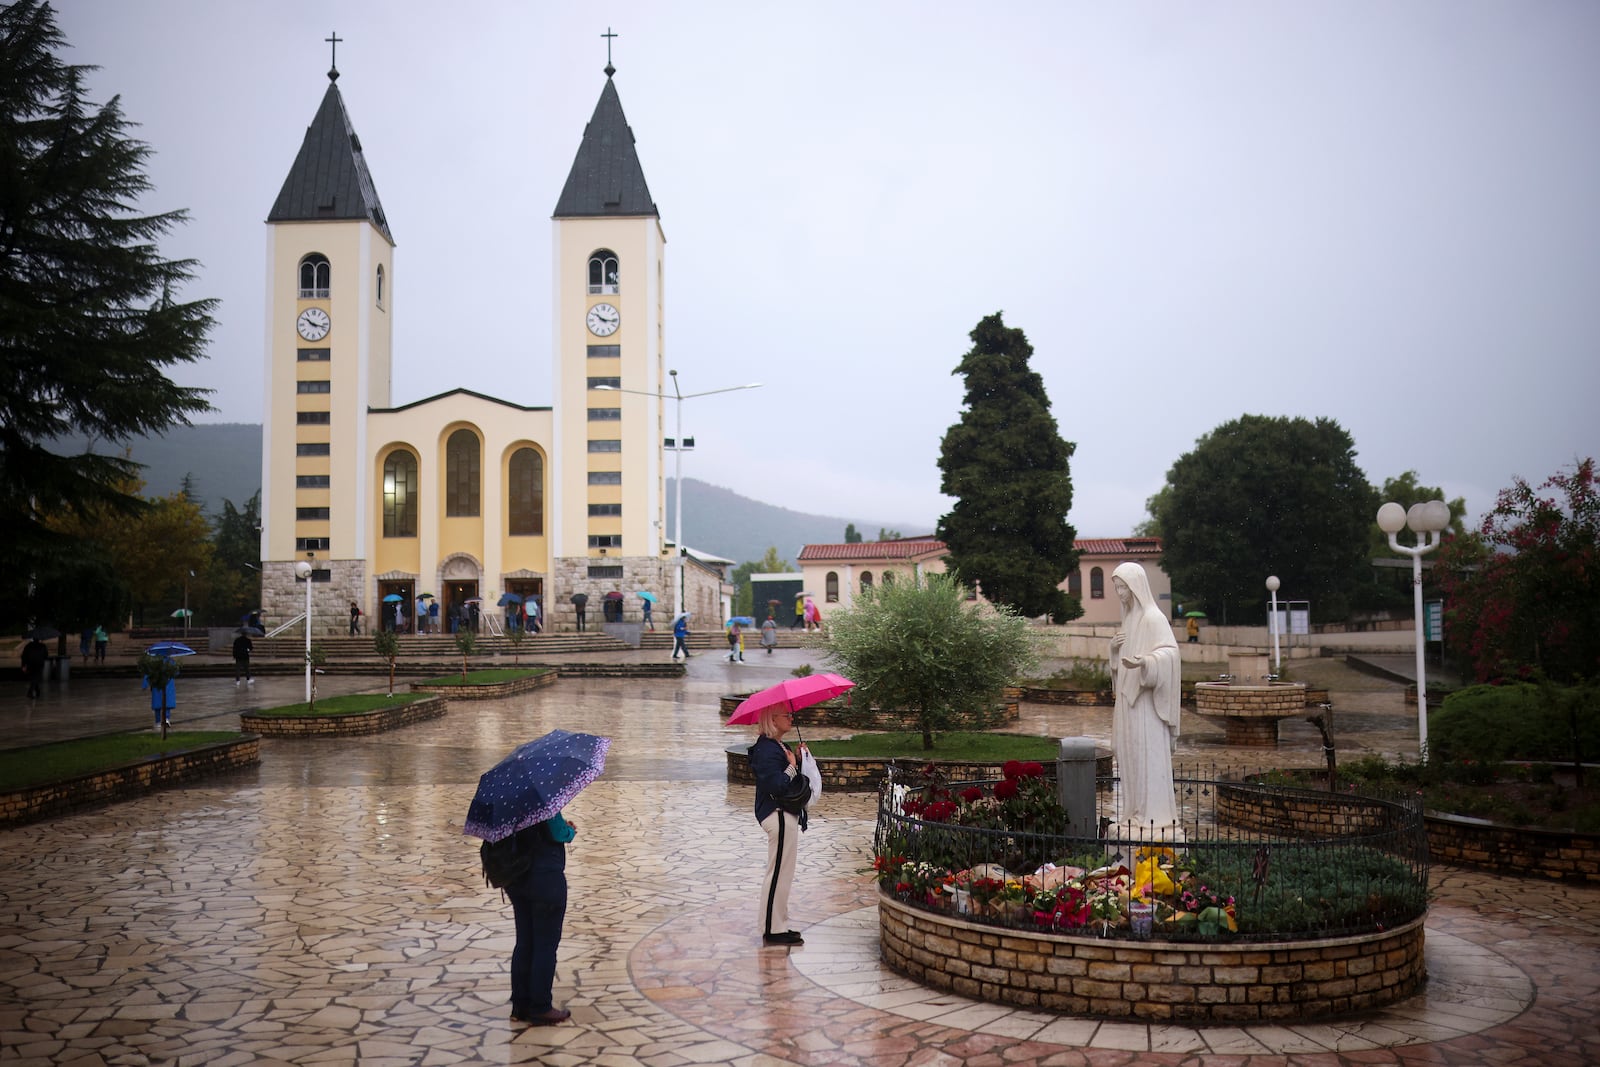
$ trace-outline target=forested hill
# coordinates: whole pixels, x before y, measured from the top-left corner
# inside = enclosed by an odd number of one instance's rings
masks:
[[[690,547],[739,562],[761,559],[769,546],[776,547],[781,558],[793,564],[801,546],[807,543],[843,542],[845,527],[852,522],[867,539],[875,539],[881,528],[896,529],[906,535],[931,533],[933,516],[920,521],[853,518],[804,513],[750,499],[725,488],[688,478],[684,480],[684,540]],[[241,508],[260,487],[262,427],[258,424],[204,424],[187,427],[177,427],[160,436],[135,440],[130,457],[145,466],[143,495],[155,497],[179,491],[187,474],[207,515],[220,513],[224,499]],[[676,531],[674,483],[667,479],[668,533]],[[85,449],[84,437],[60,440],[54,450],[65,455]],[[94,449],[100,453],[113,451],[102,443]]]

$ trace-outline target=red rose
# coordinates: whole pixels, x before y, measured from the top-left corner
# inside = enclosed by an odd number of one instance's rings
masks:
[[[1002,770],[1004,778],[1009,781],[1018,778],[1021,772],[1022,762],[1015,760],[1008,760],[1003,765]]]
[[[994,785],[994,796],[1003,800],[1012,798],[1016,796],[1018,792],[1018,786],[1014,778],[1008,778]]]
[[[978,787],[970,787],[961,793],[962,800],[969,803],[973,803],[981,799],[983,795],[982,789]]]
[[[1038,762],[1030,761],[1022,764],[1020,771],[1020,777],[1043,777],[1045,772],[1043,766]]]

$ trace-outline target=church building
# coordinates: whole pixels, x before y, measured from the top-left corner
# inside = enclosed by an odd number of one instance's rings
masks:
[[[297,564],[309,564],[316,634],[343,632],[352,602],[374,623],[396,604],[412,617],[417,597],[431,593],[446,620],[474,600],[490,615],[503,593],[536,598],[549,625],[569,630],[576,619],[571,597],[585,593],[590,626],[600,622],[606,594],[620,594],[630,618],[637,618],[640,590],[656,595],[665,620],[681,607],[705,621],[719,619],[723,572],[708,558],[704,563],[666,538],[665,399],[672,396],[664,354],[665,237],[608,64],[603,88],[553,212],[554,320],[552,406],[531,407],[461,389],[396,406],[392,396],[392,317],[404,298],[393,231],[331,68],[325,93],[267,219],[267,294],[262,473],[262,606],[269,620],[286,620],[304,611],[305,587],[296,576]]]

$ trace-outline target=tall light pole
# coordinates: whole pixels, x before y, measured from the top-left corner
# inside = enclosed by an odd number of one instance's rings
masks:
[[[1280,580],[1274,575],[1267,578],[1265,583],[1270,595],[1270,628],[1273,641],[1274,673],[1281,675],[1281,659],[1279,646],[1278,615],[1276,593],[1280,586]]]
[[[313,568],[311,563],[306,561],[297,561],[294,566],[294,572],[305,584],[305,701],[309,704],[311,700],[312,688],[312,673],[311,650],[312,635],[311,594]]]
[[[1438,546],[1441,534],[1451,523],[1451,511],[1441,499],[1412,505],[1409,511],[1396,502],[1385,503],[1378,511],[1376,521],[1382,531],[1386,533],[1391,550],[1411,557],[1413,569],[1414,614],[1417,699],[1419,727],[1419,755],[1425,761],[1428,755],[1427,734],[1427,704],[1425,670],[1425,634],[1424,630],[1421,557]],[[1416,534],[1417,542],[1414,546],[1402,546],[1397,539],[1398,532],[1407,525]]]
[[[682,402],[692,398],[761,387],[762,383],[751,383],[686,394],[682,394],[678,381],[678,372],[674,369],[668,371],[674,393],[650,392],[605,385],[594,386],[596,390],[613,391],[657,398],[659,400],[674,399],[676,403],[676,433],[671,450],[675,452],[675,528],[676,570],[674,594],[674,614],[683,612],[685,600],[682,489],[682,454],[686,447],[682,431]]]

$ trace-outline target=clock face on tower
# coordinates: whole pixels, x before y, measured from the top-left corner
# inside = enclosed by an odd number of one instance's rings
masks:
[[[311,307],[301,312],[296,321],[296,327],[300,336],[308,341],[319,341],[326,337],[331,328],[331,319],[327,312],[319,308]]]
[[[597,303],[589,311],[586,318],[587,325],[591,332],[597,336],[609,336],[617,330],[620,324],[620,314],[615,307],[607,303]]]

